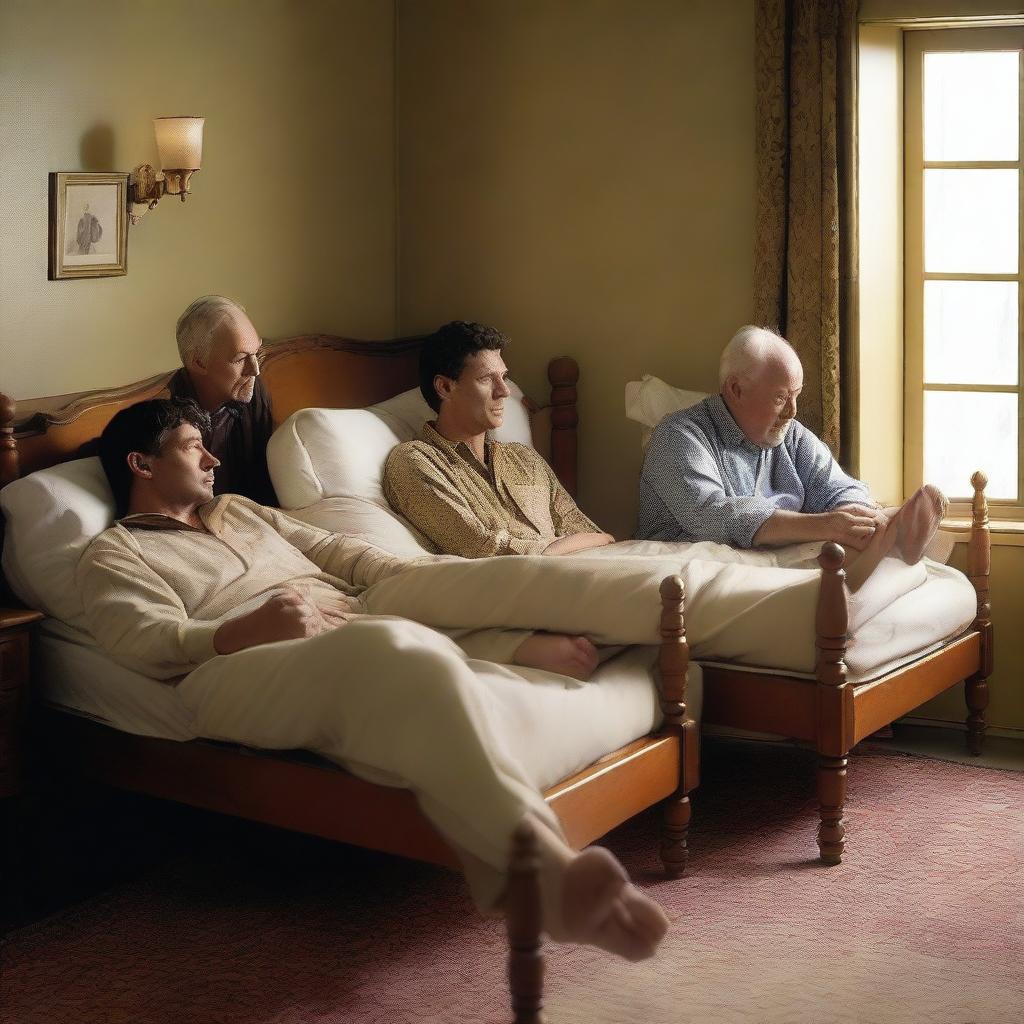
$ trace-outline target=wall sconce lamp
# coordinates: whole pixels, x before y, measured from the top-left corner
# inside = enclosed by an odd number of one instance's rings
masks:
[[[201,166],[204,117],[163,117],[153,120],[161,171],[148,164],[136,166],[129,176],[130,218],[134,226],[148,211],[153,209],[164,195],[179,195],[183,203],[189,193],[190,178]]]

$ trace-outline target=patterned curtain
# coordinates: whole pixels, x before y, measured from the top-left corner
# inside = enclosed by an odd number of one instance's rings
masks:
[[[754,294],[756,323],[779,329],[799,353],[806,373],[799,418],[819,435],[849,470],[857,472],[855,414],[855,365],[857,320],[856,129],[856,78],[857,0],[756,0],[757,205]]]

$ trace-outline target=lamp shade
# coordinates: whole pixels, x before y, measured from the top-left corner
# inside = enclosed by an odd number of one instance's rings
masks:
[[[190,170],[198,170],[201,166],[204,117],[162,117],[154,120],[154,128],[161,169]]]

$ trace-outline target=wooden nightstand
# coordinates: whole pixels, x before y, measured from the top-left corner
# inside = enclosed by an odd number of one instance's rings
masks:
[[[0,608],[0,800],[16,795],[22,788],[22,731],[29,693],[30,626],[43,617],[40,612],[22,609]]]

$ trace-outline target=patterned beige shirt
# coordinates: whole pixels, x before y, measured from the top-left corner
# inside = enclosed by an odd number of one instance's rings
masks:
[[[383,490],[391,506],[431,540],[441,552],[472,558],[510,554],[539,554],[558,537],[584,532],[599,532],[599,528],[581,512],[544,460],[534,449],[520,443],[485,441],[486,463],[482,465],[465,442],[453,443],[439,434],[432,423],[425,423],[418,440],[403,443],[393,448],[384,467]]]

